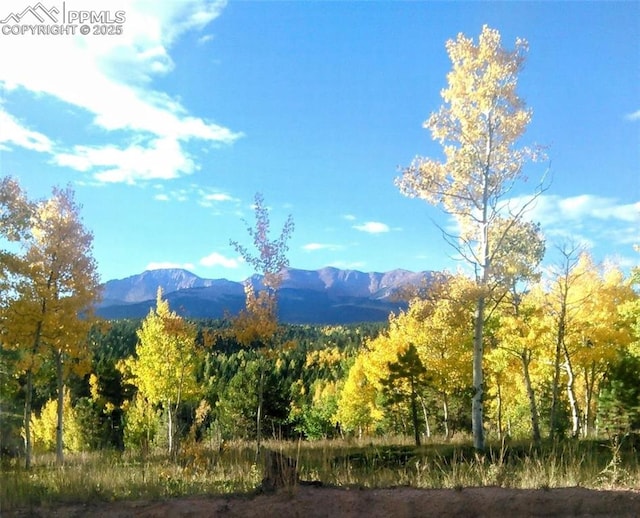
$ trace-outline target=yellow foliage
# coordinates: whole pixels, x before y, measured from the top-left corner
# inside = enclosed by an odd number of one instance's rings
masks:
[[[31,421],[31,429],[34,447],[41,451],[55,451],[56,445],[57,413],[58,406],[57,399],[53,399],[46,402],[41,411],[39,416],[32,416]],[[64,423],[64,449],[67,451],[82,451],[85,447],[83,438],[84,434],[81,423],[77,419],[76,413],[71,403],[71,398],[69,392],[65,391],[63,407]]]
[[[57,407],[58,407],[56,398],[46,402],[41,411],[39,416],[32,416],[31,423],[31,430],[33,437],[34,447],[43,451],[54,451],[56,446]],[[65,395],[65,404],[62,411],[68,416],[70,407],[66,405],[67,401],[67,397]]]
[[[205,420],[212,410],[210,404],[204,399],[200,401],[200,402],[196,410],[195,415],[195,423],[197,426],[201,426]]]
[[[63,365],[63,379],[71,372],[81,375],[87,374],[90,367],[90,355],[85,338],[92,323],[92,306],[98,298],[100,286],[96,264],[92,256],[92,234],[84,228],[71,190],[54,189],[52,197],[37,204],[31,217],[30,224],[31,237],[25,241],[26,252],[22,258],[23,264],[20,273],[24,280],[16,286],[15,298],[6,309],[4,327],[8,347],[19,349],[22,353],[19,369],[37,372],[44,357],[50,357]]]
[[[556,360],[556,346],[561,354],[557,360],[562,369],[561,375],[567,394],[573,393],[573,413],[592,427],[596,410],[598,386],[608,367],[625,348],[632,342],[631,323],[624,311],[625,306],[636,297],[629,284],[625,282],[622,273],[614,269],[604,269],[594,264],[590,255],[585,252],[578,254],[576,248],[563,250],[564,262],[544,280],[532,289],[528,297],[537,308],[531,315],[527,324],[529,332],[516,338],[524,346],[528,347],[541,357],[541,362],[550,367]],[[577,433],[578,421],[574,419],[573,429]]]
[[[245,292],[246,300],[245,309],[241,311],[233,321],[233,331],[238,341],[243,345],[247,346],[259,343],[263,346],[267,344],[275,334],[278,328],[276,309],[276,298],[274,293],[270,291],[264,290],[256,294],[250,281],[245,284]]]
[[[464,276],[454,276],[433,285],[427,299],[413,299],[406,312],[391,316],[389,330],[366,343],[366,347],[356,358],[341,393],[338,414],[339,421],[347,429],[354,429],[354,422],[364,427],[371,426],[383,418],[383,410],[376,405],[376,396],[382,389],[382,383],[389,375],[389,364],[397,361],[399,355],[405,352],[410,344],[414,345],[435,389],[445,395],[470,385],[471,381],[472,329],[473,304],[475,284]]]
[[[305,367],[331,367],[339,364],[343,358],[341,351],[336,347],[327,347],[327,348],[308,352],[306,358]]]
[[[91,398],[97,403],[100,404],[104,399],[100,396],[99,389],[99,381],[97,376],[95,373],[91,373],[89,378],[89,382]]]
[[[364,356],[358,356],[350,371],[340,394],[337,411],[335,419],[345,431],[369,432],[376,422],[380,421],[383,415],[381,410],[377,408],[375,403],[376,389],[368,379],[365,372],[364,365]]]
[[[118,366],[121,372],[130,373],[133,382],[144,397],[153,404],[173,405],[196,396],[200,390],[196,382],[197,352],[195,345],[196,330],[194,326],[170,310],[168,302],[162,298],[162,292],[159,288],[157,297],[156,308],[151,310],[138,331],[138,342],[136,346],[136,356],[128,359]]]
[[[493,201],[504,193],[503,183],[512,181],[520,175],[524,161],[529,158],[536,159],[539,151],[528,148],[514,149],[514,145],[523,134],[531,119],[532,112],[518,96],[516,90],[518,73],[522,70],[527,49],[527,42],[517,38],[514,51],[503,50],[499,32],[484,25],[477,45],[462,34],[447,42],[446,49],[452,63],[452,69],[447,76],[448,86],[440,92],[445,104],[423,124],[431,131],[433,139],[442,143],[445,157],[444,162],[428,158],[418,158],[404,171],[398,185],[404,194],[422,198],[435,205],[442,204],[445,210],[457,218],[464,234],[473,226],[475,235],[479,230],[478,211],[482,210],[482,200],[494,207]]]

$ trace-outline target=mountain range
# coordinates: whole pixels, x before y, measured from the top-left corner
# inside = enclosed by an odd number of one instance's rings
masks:
[[[387,321],[390,312],[405,308],[407,303],[399,299],[400,292],[406,288],[423,286],[431,280],[432,272],[412,272],[398,269],[383,273],[373,272],[369,273],[328,267],[318,270],[304,270],[289,268],[283,274],[283,281],[278,293],[279,318],[282,322],[300,324],[342,324]],[[194,318],[221,318],[226,314],[235,314],[243,308],[245,302],[244,283],[220,279],[204,279],[184,269],[160,269],[148,271],[122,279],[107,281],[103,287],[103,298],[97,308],[97,314],[105,319],[144,318],[155,304],[157,289],[162,288],[164,296],[169,302],[171,309],[184,316]],[[251,283],[257,291],[262,288],[262,276],[255,275],[244,281]]]

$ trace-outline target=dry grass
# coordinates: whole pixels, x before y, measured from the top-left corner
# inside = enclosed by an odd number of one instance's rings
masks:
[[[479,457],[466,442],[428,443],[417,449],[406,440],[382,440],[295,442],[274,441],[265,443],[266,447],[296,459],[300,480],[319,481],[324,485],[372,488],[406,486],[421,488],[456,488],[487,486],[518,488],[550,488],[576,486],[591,488],[640,488],[640,468],[635,450],[613,452],[609,445],[592,442],[567,442],[535,449],[525,444],[494,447]],[[182,455],[175,462],[164,455],[147,455],[113,452],[68,455],[64,467],[57,467],[52,454],[34,457],[33,470],[26,472],[16,461],[4,466],[0,475],[0,510],[65,502],[86,502],[122,500],[154,500],[185,495],[247,493],[257,490],[262,479],[262,469],[257,462],[253,443],[234,442],[214,449],[198,444],[185,445]]]

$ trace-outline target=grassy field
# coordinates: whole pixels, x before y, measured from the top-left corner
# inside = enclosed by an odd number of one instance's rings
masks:
[[[373,441],[267,442],[265,447],[282,453],[297,461],[300,480],[319,481],[324,485],[371,488],[406,486],[421,488],[457,488],[487,486],[515,488],[551,488],[573,486],[604,489],[619,488],[640,488],[640,464],[635,448],[628,444],[618,447],[606,441],[567,441],[535,448],[523,443],[491,446],[481,457],[466,442],[428,443],[418,448],[403,440],[393,441]],[[253,444],[237,442],[213,449],[199,445],[185,446],[180,457],[174,460],[160,454],[145,455],[115,452],[101,452],[67,455],[64,466],[57,467],[52,454],[36,456],[32,470],[26,472],[16,459],[4,463],[0,476],[0,510],[65,502],[110,501],[125,499],[153,500],[187,495],[249,493],[259,488],[263,476],[261,464],[257,463]]]

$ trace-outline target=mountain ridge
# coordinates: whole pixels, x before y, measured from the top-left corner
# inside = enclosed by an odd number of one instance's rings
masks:
[[[366,321],[385,321],[391,311],[396,312],[406,307],[406,303],[397,299],[398,292],[409,286],[419,287],[429,282],[433,273],[429,271],[416,272],[400,269],[383,272],[363,272],[356,270],[343,270],[333,267],[326,267],[318,270],[286,269],[283,273],[283,281],[279,291],[280,320],[289,323],[303,323],[336,324]],[[97,308],[97,314],[107,319],[144,317],[155,304],[157,289],[161,287],[172,308],[182,315],[195,318],[221,318],[227,314],[237,313],[244,305],[244,283],[249,282],[257,289],[262,289],[262,276],[254,275],[240,282],[223,279],[204,279],[184,268],[150,270],[124,278],[107,281],[104,285],[103,299]]]

